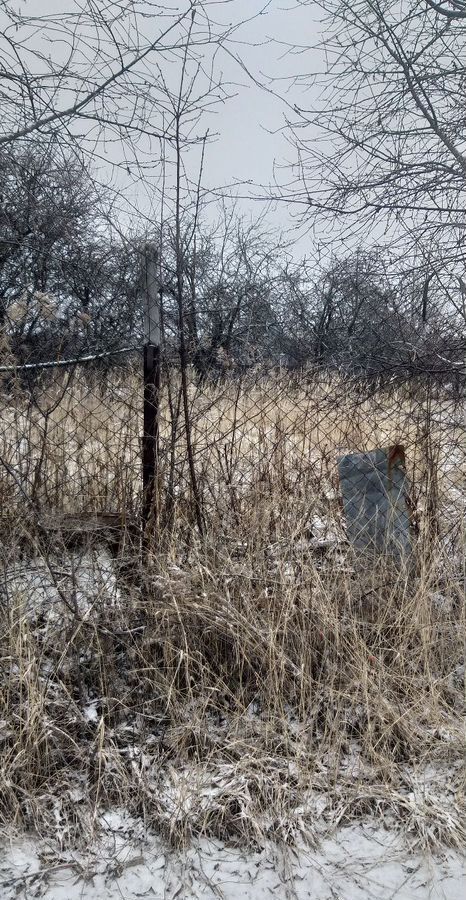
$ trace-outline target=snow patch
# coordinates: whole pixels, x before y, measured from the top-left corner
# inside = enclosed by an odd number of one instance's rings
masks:
[[[159,838],[144,831],[142,823],[117,809],[103,815],[98,823],[101,830],[85,850],[56,851],[49,845],[29,837],[14,837],[0,848],[0,875],[3,883],[2,900],[25,900],[31,896],[52,900],[130,900],[143,897],[164,898],[168,900],[235,900],[239,897],[249,900],[292,900],[382,900],[396,896],[397,900],[412,900],[417,897],[432,900],[463,900],[466,883],[466,865],[461,855],[449,852],[438,858],[412,853],[398,834],[380,828],[372,821],[340,829],[313,851],[302,847],[296,851],[272,844],[253,852],[227,846],[219,841],[200,840],[181,851],[170,850]]]

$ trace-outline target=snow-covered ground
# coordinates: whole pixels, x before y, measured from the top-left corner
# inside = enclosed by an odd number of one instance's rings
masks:
[[[45,842],[22,836],[3,838],[0,850],[1,900],[28,900],[33,897],[55,900],[134,900],[147,897],[162,900],[210,900],[216,898],[227,900],[265,900],[272,897],[287,900],[431,900],[463,900],[466,895],[466,860],[451,850],[432,857],[411,851],[400,836],[370,821],[341,828],[331,837],[324,838],[318,848],[299,851],[270,845],[258,851],[246,851],[226,846],[217,841],[199,841],[184,850],[169,849],[160,839],[144,832],[143,824],[115,810],[104,817],[100,836],[84,850],[60,851]]]

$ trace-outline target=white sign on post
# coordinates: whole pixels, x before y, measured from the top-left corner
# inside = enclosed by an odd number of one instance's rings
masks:
[[[160,314],[160,305],[158,293],[157,262],[157,251],[155,247],[149,244],[146,248],[146,284],[144,308],[144,344],[156,347],[160,346],[161,331]]]

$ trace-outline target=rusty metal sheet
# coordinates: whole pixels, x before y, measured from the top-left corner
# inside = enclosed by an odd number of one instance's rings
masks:
[[[406,473],[404,449],[400,444],[386,449],[377,449],[369,452],[347,454],[337,461],[349,542],[359,551],[388,552],[397,556],[409,554],[411,548],[409,511],[406,502],[408,490],[408,481]]]

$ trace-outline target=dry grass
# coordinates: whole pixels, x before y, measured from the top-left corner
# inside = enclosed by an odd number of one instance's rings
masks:
[[[241,507],[250,511],[262,484],[267,503],[275,488],[280,500],[296,490],[308,508],[310,498],[325,502],[333,496],[336,482],[336,459],[343,453],[399,443],[406,445],[410,479],[419,495],[435,489],[439,514],[462,505],[466,480],[466,437],[463,406],[422,385],[362,394],[354,384],[320,374],[300,380],[285,375],[265,378],[251,376],[242,383],[190,385],[190,422],[195,464],[206,513],[229,517]],[[13,388],[1,398],[3,427],[0,443],[0,494],[3,510],[23,503],[25,494],[52,512],[135,511],[139,508],[141,483],[142,385],[139,375],[118,371],[105,377],[49,376],[31,392]],[[187,514],[191,503],[184,419],[181,411],[179,378],[176,374],[163,390],[160,417],[160,481],[161,505],[170,493],[175,517]]]
[[[3,509],[12,529],[4,542],[1,618],[2,692],[0,701],[1,821],[57,834],[64,843],[89,832],[101,807],[126,806],[179,845],[196,833],[259,844],[268,838],[313,840],[337,823],[370,814],[404,827],[423,843],[466,844],[464,797],[464,587],[463,520],[464,434],[449,403],[403,391],[362,399],[336,382],[296,383],[277,378],[257,384],[191,388],[194,450],[208,528],[202,541],[194,529],[182,421],[169,416],[167,391],[163,407],[160,487],[172,497],[161,546],[142,566],[128,527],[139,506],[138,434],[141,426],[135,375],[107,388],[76,383],[60,400],[58,383],[43,390],[41,401],[51,408],[46,428],[23,394],[8,399],[9,430],[3,435]],[[396,567],[388,558],[361,569],[343,542],[334,463],[339,452],[404,442],[422,527],[414,564]],[[65,545],[58,530],[46,535],[25,509],[22,491],[34,488],[36,509],[61,511],[125,510],[118,544],[110,548],[83,536]],[[316,537],[317,519],[336,531],[335,545],[323,549]],[[433,498],[438,529],[432,529]],[[171,472],[169,446],[175,447]],[[176,402],[176,379],[170,397]]]

